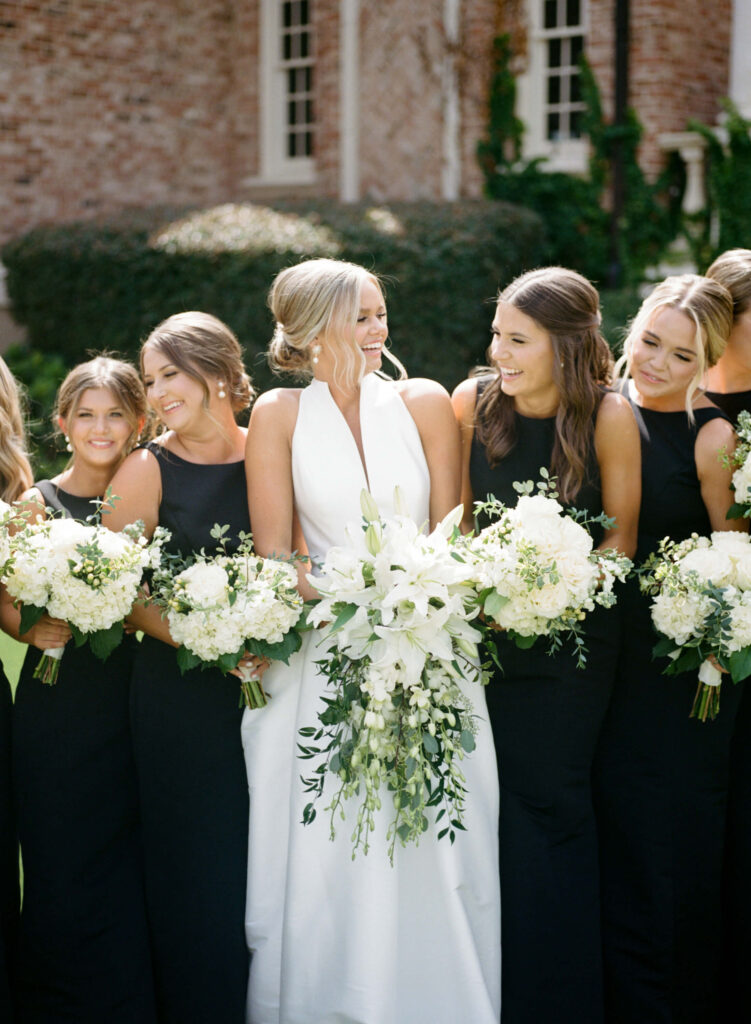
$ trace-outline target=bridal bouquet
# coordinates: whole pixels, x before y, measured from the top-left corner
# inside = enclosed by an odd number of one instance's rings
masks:
[[[172,637],[179,645],[177,657],[181,671],[196,667],[216,667],[226,673],[235,668],[248,653],[285,661],[300,647],[301,639],[297,628],[303,608],[303,600],[297,589],[297,573],[294,564],[260,557],[252,552],[252,536],[242,533],[236,554],[226,554],[224,537],[229,527],[215,526],[210,535],[219,542],[219,552],[213,556],[202,553],[187,560],[168,554],[153,576],[150,602],[161,608],[167,619]],[[267,703],[261,683],[252,672],[246,672],[241,682],[241,700],[250,708],[259,708]]]
[[[452,843],[462,822],[465,787],[460,763],[475,747],[472,709],[460,686],[463,679],[482,680],[475,646],[481,635],[468,621],[477,613],[470,582],[471,568],[460,552],[458,528],[461,507],[449,515],[427,536],[402,509],[398,491],[395,499],[399,512],[391,519],[382,518],[371,495],[362,491],[364,545],[353,535],[352,546],[330,549],[320,575],[307,577],[322,596],[308,617],[314,626],[329,623],[320,645],[326,650],[318,665],[332,688],[319,715],[320,726],[301,728],[300,758],[320,760],[311,777],[302,781],[315,798],[304,808],[303,821],[307,824],[315,819],[314,802],[322,795],[326,779],[333,779],[335,790],[328,807],[333,839],[337,814],[343,817],[344,800],[360,799],[352,836],[354,857],[359,847],[367,854],[382,801],[390,798],[394,812],[385,834],[392,863],[396,840],[415,843],[429,826],[427,808],[436,809],[435,823],[444,821],[437,838],[448,836]]]
[[[736,427],[738,442],[734,451],[725,462],[734,470],[732,478],[732,485],[734,492],[734,502],[728,513],[728,518],[751,517],[751,414],[746,410],[742,410],[739,415]]]
[[[69,624],[76,646],[88,642],[95,656],[105,660],[122,639],[123,621],[137,598],[144,569],[157,557],[160,537],[149,543],[141,535],[138,523],[121,533],[115,533],[104,527],[67,518],[50,518],[41,521],[26,523],[15,532],[7,532],[3,541],[9,546],[10,558],[1,578],[14,602],[21,605],[20,634],[24,634],[46,613]],[[56,682],[64,647],[44,651],[33,676],[50,685]]]
[[[640,585],[643,592],[652,596],[652,621],[661,638],[654,650],[654,656],[668,656],[671,660],[664,673],[669,675],[697,668],[699,681],[691,715],[702,721],[714,719],[719,711],[720,699],[721,668],[727,671],[735,683],[751,675],[751,538],[745,533],[724,531],[712,533],[710,538],[694,535],[679,543],[664,538],[655,554],[651,555],[641,570]]]
[[[573,641],[579,668],[585,667],[586,649],[582,631],[586,614],[597,605],[612,606],[617,599],[612,589],[616,580],[624,580],[633,565],[629,559],[615,550],[593,550],[593,541],[587,527],[597,523],[607,527],[610,522],[604,514],[591,518],[582,513],[564,510],[556,499],[552,483],[538,484],[539,493],[532,494],[532,482],[514,485],[521,495],[516,506],[511,509],[494,499],[476,506],[497,519],[467,542],[474,564],[474,579],[481,608],[486,620],[506,631],[520,648],[530,647],[540,635],[548,638],[550,654],[560,648],[565,637]]]

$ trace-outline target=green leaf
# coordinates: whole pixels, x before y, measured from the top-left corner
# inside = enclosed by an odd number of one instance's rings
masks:
[[[424,730],[422,744],[427,753],[434,754],[438,753],[439,747],[437,739],[427,730]]]
[[[115,648],[121,643],[123,634],[123,623],[119,622],[114,624],[106,630],[100,630],[88,635],[89,643],[92,651],[97,658],[101,660],[106,660]]]
[[[476,746],[475,738],[471,731],[467,730],[463,730],[460,739],[461,745],[465,752],[470,753],[475,750]]]
[[[295,628],[287,632],[281,641],[274,643],[252,639],[246,641],[245,647],[248,652],[257,656],[288,663],[290,657],[300,649],[301,643],[301,637]]]
[[[87,634],[83,632],[72,623],[68,623],[76,648],[82,647],[84,645],[91,634]]]
[[[652,652],[653,658],[664,657],[668,656],[676,650],[677,646],[675,642],[669,638],[663,637],[654,645]]]
[[[509,599],[505,596],[500,594],[496,591],[491,591],[484,601],[483,609],[484,613],[494,619]]]
[[[178,667],[183,674],[187,671],[192,669],[200,665],[200,658],[183,646],[179,646],[176,653]]]
[[[729,668],[734,683],[737,683],[747,678],[751,673],[751,647],[746,647],[730,655],[729,662]]]
[[[357,605],[351,604],[347,604],[344,608],[337,616],[330,628],[327,635],[331,636],[340,629],[353,618],[357,611]]]
[[[528,649],[533,646],[537,638],[536,636],[522,636],[513,632],[513,640],[517,647],[521,649]]]
[[[19,634],[22,638],[41,618],[45,612],[45,608],[36,606],[29,604],[22,604],[19,606],[21,615],[19,629]]]

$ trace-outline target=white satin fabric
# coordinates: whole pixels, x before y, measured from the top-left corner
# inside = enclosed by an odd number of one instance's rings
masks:
[[[309,800],[299,777],[310,772],[311,762],[297,759],[298,729],[316,724],[326,680],[316,669],[321,633],[307,634],[302,649],[287,665],[276,663],[263,680],[271,699],[266,709],[244,712],[242,734],[250,792],[250,819],[246,935],[252,957],[247,1016],[250,1024],[454,1024],[497,1024],[500,1014],[500,904],[497,856],[498,785],[494,748],[481,687],[471,686],[470,698],[478,718],[477,749],[463,763],[467,782],[466,833],[459,833],[453,846],[431,826],[417,846],[397,847],[392,868],[387,855],[385,832],[393,810],[388,793],[369,854],[351,858],[352,819],[336,821],[337,837],[331,842],[323,798],[314,824],[302,826],[302,809]],[[396,484],[418,524],[428,521],[429,474],[417,427],[394,385],[371,374],[361,384],[360,418],[367,476],[352,434],[324,382],[315,381],[302,392],[292,448],[295,503],[311,557],[321,560],[330,546],[348,544],[347,525],[356,542],[360,532],[360,490],[367,485],[385,515],[392,513]]]

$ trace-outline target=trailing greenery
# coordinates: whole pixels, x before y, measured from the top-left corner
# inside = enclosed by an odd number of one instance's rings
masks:
[[[45,359],[54,354],[68,366],[103,348],[133,359],[143,338],[164,317],[182,310],[201,309],[219,316],[234,329],[245,348],[248,366],[261,390],[274,383],[263,356],[274,326],[265,302],[270,283],[277,271],[307,256],[333,256],[358,262],[385,276],[391,336],[395,351],[413,376],[430,376],[451,388],[481,359],[489,339],[490,305],[498,290],[519,273],[541,262],[542,226],[537,215],[501,202],[482,200],[445,204],[411,203],[345,205],[322,201],[266,205],[232,204],[168,217],[161,211],[145,211],[107,223],[79,223],[36,229],[5,245],[1,254],[8,271],[7,285],[16,319],[27,326],[31,350]]]
[[[708,201],[706,210],[695,218],[693,223],[687,226],[686,234],[696,261],[700,267],[706,267],[721,253],[731,248],[751,246],[751,121],[744,118],[730,99],[722,103],[727,115],[722,132],[696,121],[688,123],[691,129],[700,133],[706,142],[706,166]]]
[[[541,215],[545,228],[544,261],[574,268],[600,285],[607,283],[611,261],[616,256],[626,284],[638,283],[646,267],[657,261],[677,232],[680,196],[674,186],[676,169],[672,166],[655,184],[649,184],[637,162],[636,154],[642,131],[634,111],[629,111],[624,125],[607,124],[602,114],[599,92],[593,75],[585,59],[579,64],[582,94],[586,107],[581,130],[589,137],[592,149],[587,177],[543,170],[547,158],[522,159],[524,124],[515,116],[516,82],[510,68],[511,52],[508,36],[500,36],[494,42],[494,69],[491,83],[488,133],[478,146],[478,157],[486,179],[486,191],[489,196],[526,206]],[[606,208],[607,190],[618,150],[624,167],[624,205],[617,229],[615,254],[611,238],[611,217]]]

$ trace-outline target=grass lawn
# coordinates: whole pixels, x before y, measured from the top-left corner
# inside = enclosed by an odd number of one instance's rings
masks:
[[[2,661],[5,672],[10,682],[12,691],[15,693],[18,678],[27,647],[27,645],[19,643],[4,633],[0,631],[0,660]]]

